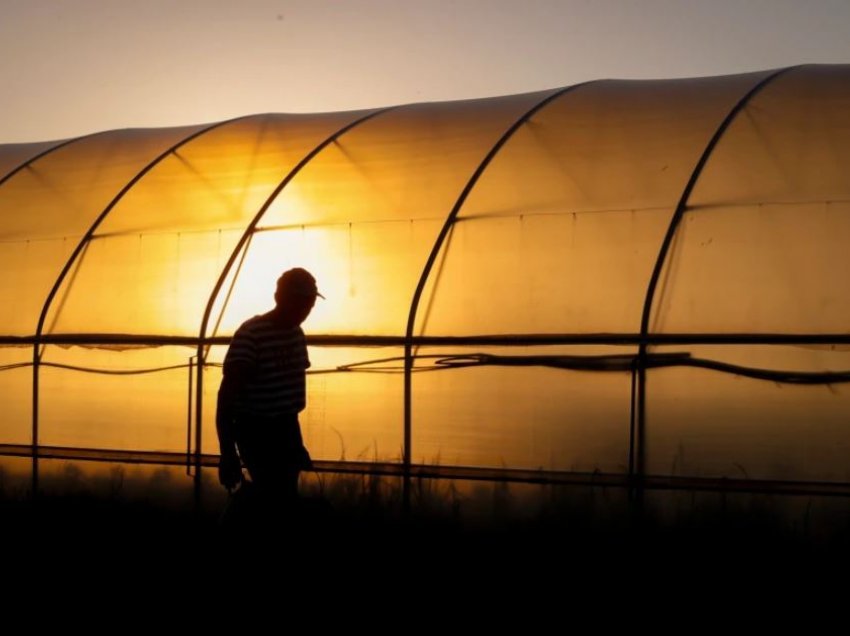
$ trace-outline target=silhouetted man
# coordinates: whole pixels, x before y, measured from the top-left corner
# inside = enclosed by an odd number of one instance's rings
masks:
[[[223,378],[218,395],[217,426],[221,455],[218,480],[230,490],[242,481],[240,457],[247,468],[253,483],[262,495],[279,497],[287,503],[296,500],[299,472],[310,465],[309,455],[303,445],[298,414],[305,406],[305,371],[310,366],[304,334],[300,326],[310,313],[319,294],[314,277],[304,269],[296,268],[285,271],[278,280],[275,295],[275,309],[244,322],[235,333],[224,362]]]

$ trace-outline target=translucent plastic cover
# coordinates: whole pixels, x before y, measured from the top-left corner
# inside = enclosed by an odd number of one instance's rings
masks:
[[[6,407],[0,442],[120,450],[216,453],[215,404],[228,339],[243,321],[274,307],[275,280],[290,266],[310,269],[323,295],[304,325],[313,362],[302,426],[306,443],[316,459],[434,462],[455,465],[625,474],[644,458],[647,473],[698,476],[848,481],[846,419],[850,370],[850,286],[850,67],[810,65],[785,70],[711,78],[653,81],[604,81],[520,95],[343,113],[254,115],[218,123],[167,129],[108,131],[68,141],[0,146],[0,397]],[[640,331],[645,307],[650,311],[648,334]],[[655,270],[660,273],[654,295],[647,293]],[[645,412],[636,407],[638,393],[646,397]]]

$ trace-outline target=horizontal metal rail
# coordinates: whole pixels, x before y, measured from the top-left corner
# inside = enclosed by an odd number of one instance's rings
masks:
[[[630,484],[627,473],[583,472],[412,464],[410,470],[412,479],[443,479],[467,481],[481,481],[612,488],[628,488]],[[676,490],[805,496],[827,496],[850,497],[850,482],[776,480],[660,475],[648,475],[642,486],[654,490]],[[186,463],[185,453],[96,449],[43,446],[36,453],[41,460],[92,461],[96,462],[182,466]],[[314,471],[319,473],[369,475],[404,478],[405,466],[399,462],[314,461]],[[31,458],[34,452],[31,445],[1,444],[0,456]],[[218,455],[203,454],[200,458],[201,467],[214,468],[218,465]]]

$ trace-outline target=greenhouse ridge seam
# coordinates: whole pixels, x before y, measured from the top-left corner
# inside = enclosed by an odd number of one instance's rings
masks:
[[[10,179],[23,170],[30,167],[33,163],[50,154],[68,145],[107,133],[108,131],[99,131],[97,132],[68,139],[58,143],[29,158],[4,175],[0,180],[0,186],[4,185]]]

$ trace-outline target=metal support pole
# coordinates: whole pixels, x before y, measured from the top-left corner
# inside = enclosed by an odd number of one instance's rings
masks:
[[[195,357],[190,355],[188,369],[188,388],[187,411],[186,446],[186,465],[187,475],[191,475],[191,469],[192,449],[191,447],[193,419],[193,388],[194,378],[193,380],[194,371]]]
[[[653,302],[663,266],[670,251],[673,239],[686,209],[689,198],[707,162],[718,143],[730,125],[754,95],[779,76],[792,69],[784,68],[773,72],[763,77],[750,88],[737,102],[720,123],[705,147],[689,178],[679,199],[659,251],[646,292],[641,321],[638,361],[638,387],[636,473],[638,484],[646,476],[646,368],[648,348],[650,342],[649,325]]]
[[[410,471],[412,455],[412,386],[413,354],[412,345],[418,308],[430,273],[449,233],[464,203],[486,169],[504,145],[522,125],[543,108],[557,98],[584,85],[578,84],[573,86],[550,92],[513,122],[490,149],[472,174],[449,213],[437,237],[421,274],[411,302],[405,336],[404,389],[404,434],[405,446],[403,452],[405,470],[404,487],[404,496],[405,508],[409,508],[410,490]]]

